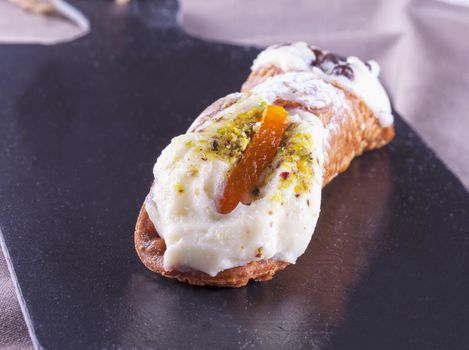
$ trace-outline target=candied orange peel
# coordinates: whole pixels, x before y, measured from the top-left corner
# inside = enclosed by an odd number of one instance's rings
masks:
[[[239,203],[247,198],[254,192],[264,170],[270,165],[274,158],[287,126],[287,122],[288,112],[282,107],[268,104],[264,110],[259,129],[252,138],[241,158],[229,173],[224,186],[222,193],[216,200],[216,207],[218,212],[222,214],[227,214],[236,208]]]

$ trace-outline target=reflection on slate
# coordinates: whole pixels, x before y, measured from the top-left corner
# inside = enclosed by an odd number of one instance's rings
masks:
[[[3,46],[0,52],[0,204],[0,228],[24,301],[35,342],[48,349],[117,348],[225,348],[388,349],[457,349],[469,347],[469,196],[465,189],[405,123],[397,118],[397,138],[389,147],[363,155],[325,189],[320,219],[308,251],[294,264],[267,283],[254,283],[237,290],[191,287],[152,274],[143,267],[133,249],[133,228],[140,206],[152,182],[152,163],[172,137],[184,131],[193,119],[208,103],[240,87],[258,50],[204,42],[186,36],[176,26],[174,1],[132,2],[129,7],[116,8],[112,2],[75,2],[91,19],[93,33],[74,42],[51,47],[31,46]]]
[[[386,214],[388,201],[392,188],[388,152],[376,152],[353,164],[346,180],[342,177],[326,191],[321,217],[315,235],[306,254],[300,258],[297,265],[289,267],[268,283],[254,284],[239,290],[225,290],[191,287],[164,280],[158,276],[152,279],[150,273],[137,273],[133,275],[126,290],[126,295],[135,309],[122,313],[116,321],[131,326],[121,334],[121,342],[127,346],[134,344],[135,329],[143,329],[142,325],[148,322],[158,325],[158,332],[153,332],[150,343],[159,343],[162,337],[168,337],[162,344],[169,344],[179,331],[192,336],[178,340],[181,348],[188,348],[194,343],[205,348],[212,348],[222,344],[229,348],[260,346],[271,348],[281,345],[294,349],[311,344],[320,349],[330,340],[332,330],[341,324],[346,313],[349,292],[360,282],[376,252],[380,250],[381,234],[389,224]],[[369,193],[373,193],[374,206],[369,205]],[[209,333],[200,333],[199,327],[205,325]],[[201,323],[189,322],[199,317]],[[225,334],[221,341],[218,334]],[[350,187],[351,181],[357,185]],[[368,181],[360,182],[368,177]]]

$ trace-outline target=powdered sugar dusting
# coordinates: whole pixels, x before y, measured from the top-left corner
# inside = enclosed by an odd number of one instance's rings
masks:
[[[312,112],[309,117],[318,119],[314,114],[314,110],[323,110],[328,109],[331,114],[332,118],[324,127],[323,142],[324,157],[327,158],[330,136],[336,134],[343,117],[353,117],[352,106],[342,90],[320,78],[324,73],[314,70],[303,72],[290,72],[271,77],[259,85],[252,89],[252,93],[270,104],[279,99],[298,103]],[[297,109],[293,109],[289,113],[296,113]],[[315,120],[310,120],[310,124],[316,122]],[[309,121],[306,117],[305,121]]]
[[[328,82],[337,84],[363,99],[368,106],[373,112],[383,127],[387,127],[393,124],[393,117],[389,98],[378,77],[380,71],[379,66],[375,61],[363,61],[353,56],[346,58],[309,46],[303,42],[297,42],[288,44],[276,45],[270,47],[261,52],[255,60],[251,69],[254,71],[268,65],[273,65],[279,68],[284,72],[310,71],[315,73],[316,77]]]
[[[266,81],[253,88],[252,92],[270,104],[279,99],[296,102],[310,109],[319,109],[334,106],[338,107],[345,101],[343,92],[321,79],[313,72],[291,72],[268,78]]]

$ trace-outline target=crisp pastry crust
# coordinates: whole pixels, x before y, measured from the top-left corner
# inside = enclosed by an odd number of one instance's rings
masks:
[[[244,266],[228,269],[219,273],[214,277],[199,271],[166,271],[163,266],[163,257],[166,247],[164,240],[159,236],[143,205],[137,220],[134,239],[137,252],[141,260],[147,268],[166,277],[171,278],[194,285],[204,286],[205,285],[214,285],[220,287],[241,287],[245,285],[252,279],[258,281],[263,281],[270,280],[276,272],[284,269],[289,264],[282,261],[276,261],[271,259],[267,260],[254,261]]]
[[[373,113],[362,100],[342,87],[335,85],[336,88],[342,90],[349,104],[349,108],[338,111],[330,107],[312,110],[296,102],[281,100],[276,100],[275,104],[290,108],[300,108],[313,113],[320,119],[328,133],[325,157],[323,179],[323,186],[330,182],[336,175],[346,170],[353,158],[361,154],[365,151],[381,147],[391,141],[394,136],[394,126],[383,128]],[[138,218],[135,231],[135,247],[140,258],[147,268],[164,276],[195,285],[213,285],[221,287],[240,287],[245,285],[251,280],[261,281],[270,280],[276,272],[285,268],[289,264],[283,261],[267,260],[254,261],[242,266],[229,269],[220,272],[214,277],[200,271],[166,271],[163,266],[163,258],[166,247],[164,240],[159,236],[143,205]],[[243,86],[242,91],[248,91],[264,81],[269,77],[284,73],[277,66],[265,66],[252,72]],[[220,100],[205,110],[197,120],[207,120],[217,111],[225,107]],[[193,125],[191,131],[197,129],[197,125]],[[236,101],[235,97],[229,101]]]
[[[395,134],[393,125],[383,128],[373,113],[367,106],[364,101],[342,87],[335,85],[338,89],[342,90],[351,105],[350,110],[344,110],[343,113],[334,113],[328,108],[311,110],[295,102],[287,101],[276,101],[276,103],[287,108],[298,107],[314,113],[321,121],[326,129],[328,129],[329,135],[324,166],[323,185],[327,184],[338,174],[346,170],[353,158],[360,155],[365,151],[375,149],[383,146],[391,141]],[[281,69],[273,65],[268,65],[252,72],[242,87],[242,91],[248,91],[265,81],[267,78],[284,73]]]

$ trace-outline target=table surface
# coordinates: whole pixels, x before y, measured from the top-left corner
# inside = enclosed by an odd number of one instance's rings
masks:
[[[133,249],[133,229],[138,211],[152,181],[152,166],[158,154],[174,135],[182,133],[201,110],[215,99],[240,88],[257,49],[202,42],[182,33],[175,22],[175,1],[139,2],[117,11],[106,3],[85,2],[79,5],[91,19],[94,32],[74,42],[45,48],[41,46],[5,46],[0,57],[0,169],[0,223],[2,242],[21,294],[21,300],[35,345],[49,349],[116,348],[214,348],[255,348],[374,349],[456,349],[469,347],[469,193],[400,117],[396,121],[397,137],[390,146],[368,153],[353,162],[349,170],[333,181],[324,191],[321,218],[306,254],[270,282],[252,284],[240,289],[197,288],[170,281],[148,272],[139,261]]]

